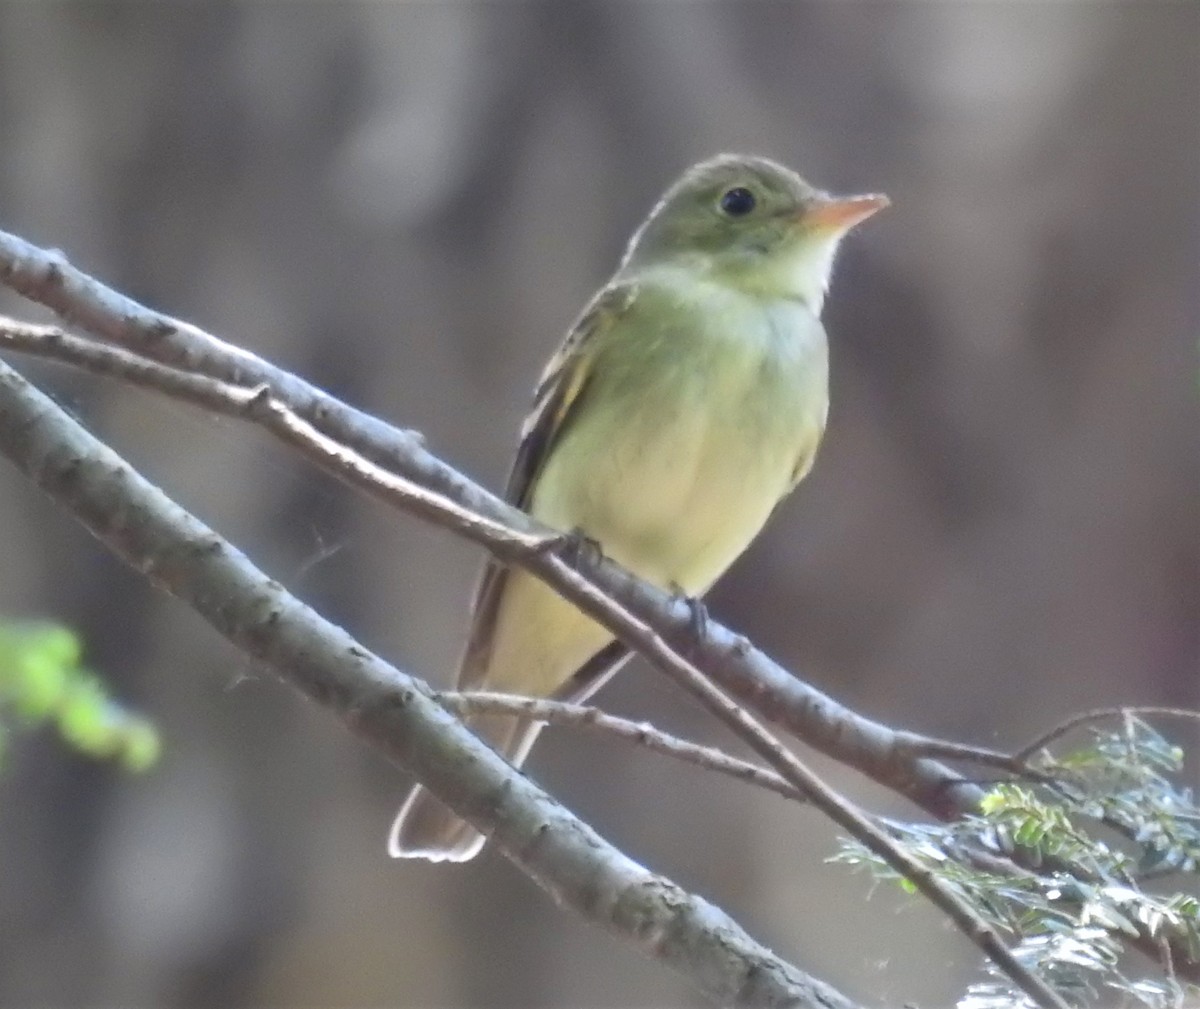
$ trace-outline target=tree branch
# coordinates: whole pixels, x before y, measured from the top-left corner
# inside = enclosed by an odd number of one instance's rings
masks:
[[[436,695],[439,703],[459,716],[482,713],[504,714],[530,718],[551,725],[593,729],[646,748],[652,751],[759,787],[793,801],[806,802],[806,796],[776,773],[753,763],[737,758],[714,747],[702,745],[667,733],[648,722],[639,722],[613,715],[593,706],[481,691],[441,692]]]
[[[818,1009],[853,1009],[846,997],[770,953],[715,907],[630,860],[486,747],[437,702],[429,687],[386,664],[261,572],[239,551],[178,506],[9,367],[0,362],[0,451],[127,563],[167,591],[188,603],[219,632],[321,705],[332,709],[350,729],[450,800],[454,810],[491,836],[504,853],[560,902],[674,968],[719,1003],[759,1007],[803,1006]]]
[[[1145,705],[1098,708],[1076,714],[1041,734],[1012,754],[1012,759],[1023,762],[1028,760],[1039,751],[1076,729],[1084,725],[1113,718],[1125,718],[1144,715],[1172,717],[1193,721],[1200,721],[1200,711],[1170,706]]]

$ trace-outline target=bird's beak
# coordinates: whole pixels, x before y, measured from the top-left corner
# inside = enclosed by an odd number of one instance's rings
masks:
[[[873,194],[845,197],[837,197],[823,194],[808,203],[801,218],[805,226],[822,231],[841,233],[848,230],[890,205],[888,197],[881,194]]]

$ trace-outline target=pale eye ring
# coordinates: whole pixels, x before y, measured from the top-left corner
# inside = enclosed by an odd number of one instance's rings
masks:
[[[732,217],[743,217],[753,211],[757,203],[755,196],[750,190],[744,187],[735,187],[726,191],[719,200],[719,206],[722,212]]]

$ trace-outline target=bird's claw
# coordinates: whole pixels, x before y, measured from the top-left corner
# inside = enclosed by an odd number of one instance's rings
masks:
[[[574,567],[584,564],[594,565],[602,559],[603,555],[601,544],[579,527],[575,527],[571,531],[557,534],[548,538],[539,548],[539,552],[555,552]]]
[[[699,597],[690,595],[678,583],[672,583],[670,587],[673,596],[684,603],[689,609],[689,629],[694,642],[701,643],[706,637],[709,618],[706,605]]]

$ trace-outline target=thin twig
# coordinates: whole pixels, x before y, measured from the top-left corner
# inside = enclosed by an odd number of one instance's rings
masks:
[[[127,351],[68,334],[56,327],[30,324],[0,316],[0,348],[5,347],[73,364],[100,375],[120,378],[135,385],[169,395],[181,401],[230,416],[265,422],[277,435],[286,433],[294,421],[304,426],[304,445],[314,430],[287,410],[272,423],[271,415],[281,409],[266,387],[244,388],[149,361]],[[563,539],[559,534],[521,531],[476,513],[401,476],[387,473],[387,481],[394,493],[403,495],[411,512],[463,533],[478,542],[505,542],[533,551],[545,550]],[[387,472],[375,467],[377,476]],[[334,445],[331,439],[322,444]]]
[[[593,706],[479,691],[466,692],[443,692],[436,695],[439,702],[459,716],[478,713],[494,713],[526,717],[549,724],[594,729],[687,763],[749,783],[795,801],[807,802],[806,797],[775,772],[726,753],[714,747],[698,744],[667,733],[648,722],[639,722],[613,715]]]
[[[1077,728],[1087,724],[1112,718],[1146,715],[1176,717],[1200,722],[1200,711],[1169,706],[1141,705],[1097,708],[1074,715],[1053,727],[1019,749],[1013,755],[1013,760],[1026,761],[1038,752]]]

